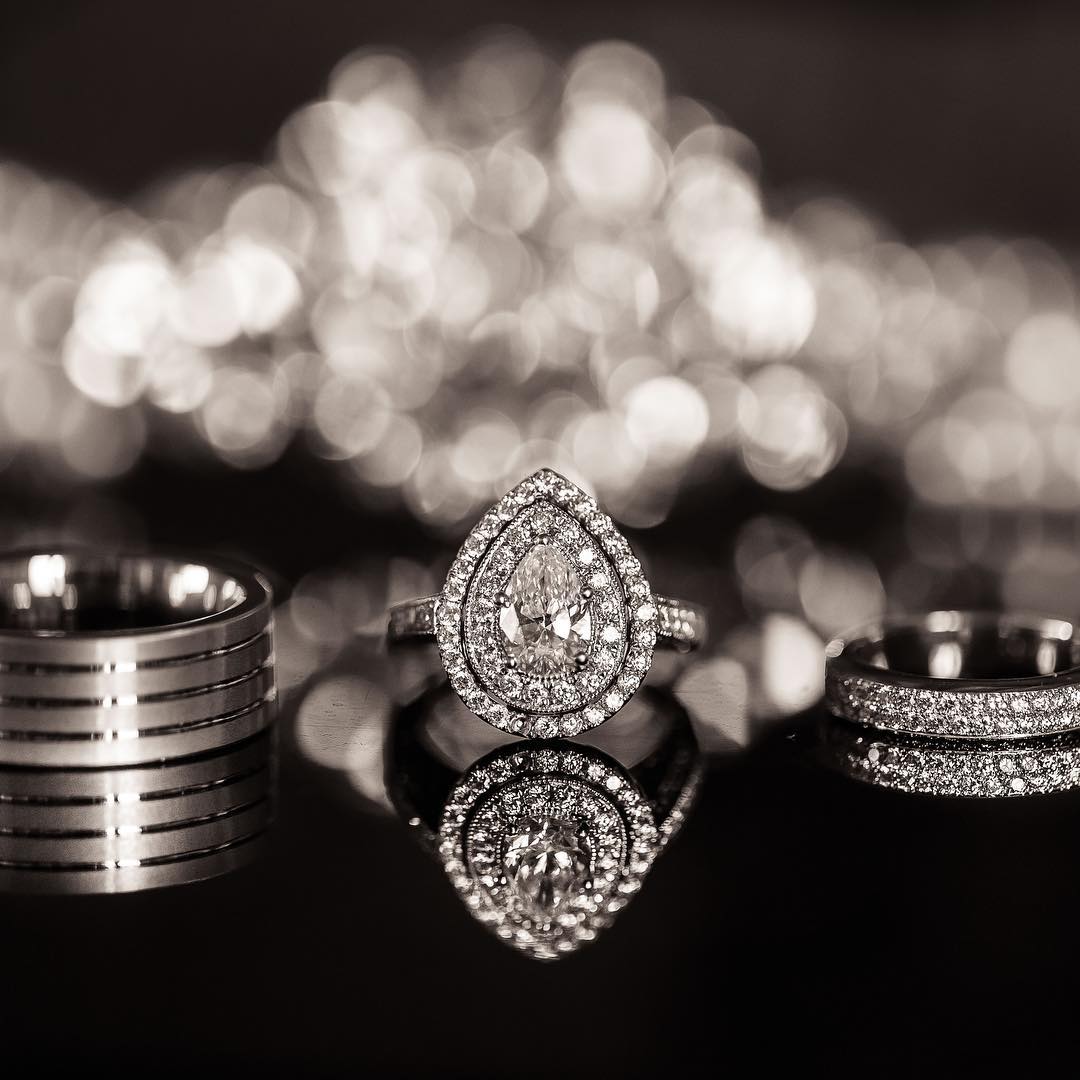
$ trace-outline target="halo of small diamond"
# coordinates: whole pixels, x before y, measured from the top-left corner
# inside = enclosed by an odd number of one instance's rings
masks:
[[[539,959],[553,959],[594,938],[639,889],[663,842],[648,801],[621,768],[598,753],[564,745],[501,752],[474,765],[455,786],[444,809],[438,837],[440,858],[453,884],[474,916],[507,942]],[[502,874],[501,862],[506,840],[523,816],[556,816],[581,823],[592,858],[589,887],[570,899],[550,918],[540,919],[518,899]]]
[[[657,605],[651,589],[627,541],[591,497],[553,471],[545,468],[517,485],[481,518],[464,542],[450,568],[435,614],[436,640],[451,685],[468,708],[493,726],[509,733],[529,737],[571,736],[599,725],[617,712],[640,686],[651,665],[658,624]],[[582,582],[592,589],[596,628],[582,672],[557,679],[525,678],[507,668],[494,636],[496,597],[520,557],[540,538],[555,545],[573,563]]]

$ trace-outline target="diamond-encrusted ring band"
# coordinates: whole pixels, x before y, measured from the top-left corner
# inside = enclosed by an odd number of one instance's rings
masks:
[[[450,568],[442,593],[396,606],[390,611],[388,633],[391,640],[435,636],[451,686],[474,713],[501,730],[526,737],[572,736],[601,724],[620,709],[645,679],[657,643],[688,649],[699,646],[705,635],[705,616],[699,607],[654,594],[628,542],[590,496],[550,469],[542,469],[511,489],[473,528]]]
[[[847,775],[875,787],[938,797],[997,798],[1066,792],[1080,788],[1080,733],[1072,732],[1028,739],[958,740],[870,730],[831,718],[822,733],[821,748],[823,761]]]
[[[1071,622],[1039,616],[940,611],[921,616],[891,619],[831,642],[827,648],[826,697],[831,712],[849,721],[887,731],[960,738],[1011,739],[1053,734],[1080,728],[1080,628]]]

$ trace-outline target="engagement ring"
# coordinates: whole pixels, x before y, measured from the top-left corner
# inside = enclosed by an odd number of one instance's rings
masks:
[[[593,498],[550,469],[542,469],[516,486],[482,517],[470,533],[450,568],[442,593],[398,605],[390,610],[388,634],[391,641],[435,636],[450,684],[470,710],[502,731],[528,737],[572,736],[597,726],[619,711],[647,676],[657,644],[693,649],[705,638],[705,616],[699,607],[654,594],[630,545]]]

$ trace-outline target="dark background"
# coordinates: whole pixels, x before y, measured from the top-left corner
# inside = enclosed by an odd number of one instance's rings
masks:
[[[6,1073],[135,1069],[148,1074],[216,1074],[250,1065],[276,1075],[602,1076],[791,1071],[812,1075],[1071,1074],[1080,947],[1080,799],[1069,795],[979,803],[924,799],[864,787],[815,767],[781,728],[715,763],[696,813],[616,927],[577,956],[542,967],[486,936],[461,907],[438,867],[394,821],[375,818],[289,752],[286,714],[281,809],[271,860],[215,882],[152,894],[81,899],[0,897],[0,1046]],[[917,239],[975,229],[1033,232],[1066,247],[1080,239],[1079,10],[1063,4],[904,6],[679,3],[455,5],[190,1],[182,5],[121,2],[9,5],[0,12],[0,153],[121,197],[169,169],[261,157],[286,113],[317,94],[332,63],[352,47],[390,42],[431,58],[479,24],[510,20],[567,49],[597,37],[624,36],[651,49],[679,89],[715,103],[759,144],[771,190],[824,188],[856,197]],[[113,492],[139,508],[151,540],[252,552],[287,579],[333,558],[437,550],[414,526],[340,505],[288,456],[266,474],[180,474],[150,460]],[[796,497],[732,489],[721,506],[700,492],[647,540],[663,567],[720,558],[703,544],[677,540],[690,520],[722,522],[720,549],[764,498],[854,542],[889,533],[896,506],[880,491],[841,474]],[[9,513],[46,520],[62,509],[32,483],[4,495]]]
[[[127,195],[168,169],[261,159],[286,113],[318,95],[333,64],[354,46],[391,44],[430,61],[486,24],[510,22],[567,51],[598,38],[623,37],[644,46],[659,59],[678,90],[712,103],[758,144],[770,186],[818,186],[857,198],[916,238],[965,230],[1032,232],[1060,244],[1080,239],[1080,142],[1075,137],[1074,103],[1080,98],[1080,10],[1068,3],[821,3],[595,2],[434,3],[410,0],[381,5],[351,0],[190,0],[182,4],[148,4],[133,0],[5,5],[0,15],[0,152],[114,195]]]

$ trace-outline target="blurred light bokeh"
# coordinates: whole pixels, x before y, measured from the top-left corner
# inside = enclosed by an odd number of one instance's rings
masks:
[[[660,65],[638,46],[607,40],[562,61],[524,33],[505,29],[483,38],[448,64],[428,70],[393,52],[347,55],[329,76],[325,96],[283,121],[271,161],[172,176],[122,207],[9,162],[0,165],[0,467],[30,455],[67,480],[104,480],[131,470],[146,452],[202,456],[239,470],[268,466],[294,444],[341,475],[358,496],[389,498],[434,527],[458,528],[532,466],[551,463],[596,492],[625,524],[647,527],[665,519],[681,483],[740,468],[757,485],[784,493],[811,487],[844,461],[889,470],[926,506],[1069,509],[1080,496],[1080,338],[1076,277],[1065,255],[1030,239],[975,236],[913,246],[869,213],[837,197],[787,202],[770,197],[753,143],[707,105],[670,92]]]

